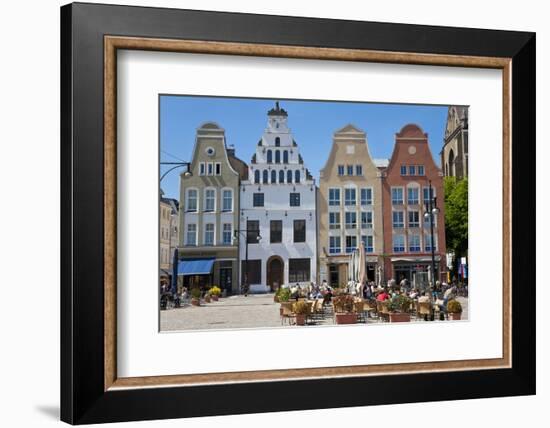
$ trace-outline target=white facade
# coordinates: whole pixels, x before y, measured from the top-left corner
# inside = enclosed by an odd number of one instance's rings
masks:
[[[249,180],[241,182],[240,197],[241,210],[240,221],[240,230],[246,230],[248,225],[257,221],[261,238],[259,242],[248,243],[248,259],[254,266],[255,274],[250,275],[250,292],[265,292],[276,286],[299,283],[305,285],[317,281],[317,234],[316,201],[317,190],[314,179],[310,176],[300,156],[298,147],[287,125],[287,112],[277,104],[275,108],[268,112],[268,125],[257,145],[255,154],[249,167]],[[241,261],[246,261],[246,241],[243,236],[239,249]],[[240,282],[243,283],[244,273],[242,268]],[[258,260],[261,273],[257,272]],[[281,226],[281,233],[276,232]]]

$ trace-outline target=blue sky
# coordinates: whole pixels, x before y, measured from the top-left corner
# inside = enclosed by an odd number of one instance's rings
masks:
[[[430,147],[435,160],[439,166],[440,160],[439,153],[442,147],[447,113],[447,106],[311,101],[279,100],[281,106],[289,113],[288,124],[298,145],[306,166],[318,182],[319,171],[324,165],[331,146],[333,133],[350,122],[366,132],[371,155],[375,158],[389,158],[392,152],[395,133],[408,123],[417,123],[428,135]],[[204,122],[213,121],[225,129],[227,144],[235,146],[237,156],[248,163],[267,124],[267,111],[274,106],[275,100],[261,99],[182,96],[162,95],[160,99],[160,161],[175,162],[179,160],[190,161],[197,128]],[[177,169],[163,178],[162,187],[166,197],[179,198],[179,173],[183,170]],[[161,174],[169,167],[161,165]]]

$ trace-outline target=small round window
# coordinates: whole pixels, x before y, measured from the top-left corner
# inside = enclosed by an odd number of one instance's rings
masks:
[[[209,147],[205,149],[207,150],[205,151],[208,156],[214,156],[215,153],[215,149],[213,147]]]

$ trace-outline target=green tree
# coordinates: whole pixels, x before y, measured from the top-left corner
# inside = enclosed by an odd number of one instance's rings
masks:
[[[466,256],[468,248],[468,182],[467,178],[458,180],[454,177],[445,177],[444,182],[445,204],[445,222],[446,244],[448,250],[454,251],[457,258],[461,256]]]

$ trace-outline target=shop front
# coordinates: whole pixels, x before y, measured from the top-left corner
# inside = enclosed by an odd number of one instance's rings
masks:
[[[327,279],[328,284],[332,287],[343,287],[347,285],[349,276],[349,263],[350,255],[338,257],[331,257],[327,259]],[[366,256],[366,273],[367,281],[378,283],[378,277],[381,273],[381,269],[379,269],[380,264],[377,256]]]
[[[210,288],[213,284],[213,267],[215,260],[214,258],[198,258],[194,259],[191,258],[187,259],[180,259],[178,265],[178,277],[182,279],[181,284],[188,289],[195,288],[205,289]]]
[[[392,278],[396,280],[398,285],[402,279],[407,279],[411,285],[421,288],[425,288],[431,277],[432,262],[431,257],[419,257],[401,258],[395,257],[391,259]],[[435,256],[435,270],[436,278],[439,278],[440,268],[440,256]]]

